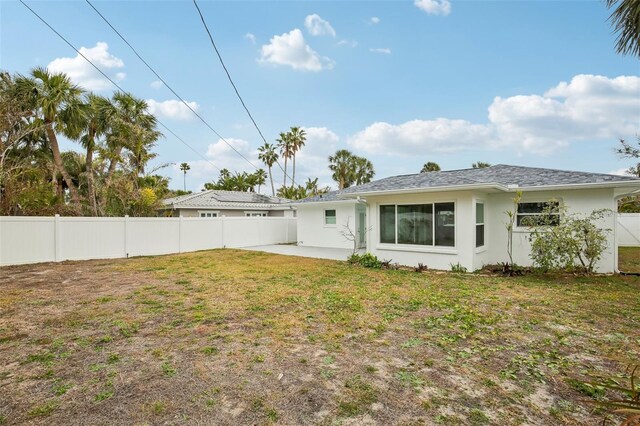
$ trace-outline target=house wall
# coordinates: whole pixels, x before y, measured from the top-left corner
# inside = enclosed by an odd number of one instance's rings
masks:
[[[507,246],[507,232],[505,227],[508,220],[505,212],[513,209],[513,203],[514,193],[496,193],[483,195],[488,200],[485,209],[488,243],[488,255],[483,257],[475,257],[474,268],[479,268],[486,263],[495,263],[508,261]],[[590,214],[593,210],[604,209],[616,210],[616,206],[613,189],[580,189],[582,190],[548,191],[537,191],[525,192],[522,198],[523,202],[547,201],[554,198],[562,201],[568,209],[568,213],[576,213],[586,215]],[[599,223],[600,228],[612,230],[607,234],[608,242],[608,247],[597,267],[597,272],[610,273],[617,271],[617,250],[615,234],[616,226],[616,214],[611,214]],[[530,244],[527,238],[529,234],[525,228],[515,228],[513,238],[513,245],[514,261],[518,264],[525,266],[533,264],[530,257]]]
[[[340,232],[344,230],[344,226],[349,222],[350,228],[355,232],[356,228],[355,213],[355,202],[324,202],[320,203],[313,203],[298,205],[297,208],[298,245],[317,247],[352,248],[354,243],[347,240]],[[336,225],[324,225],[324,211],[327,209],[336,209]]]
[[[473,270],[474,262],[474,251],[475,213],[472,207],[473,193],[466,191],[452,191],[450,192],[428,193],[398,195],[376,196],[367,196],[369,229],[367,246],[368,250],[379,258],[389,260],[403,265],[416,266],[421,263],[432,269],[450,270],[452,264],[460,264],[469,270]],[[380,243],[379,206],[383,204],[411,204],[434,203],[439,202],[455,202],[455,247],[439,247],[412,245],[404,245],[384,244]]]

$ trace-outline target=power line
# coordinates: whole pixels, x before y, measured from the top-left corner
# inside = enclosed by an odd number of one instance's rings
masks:
[[[221,140],[233,150],[237,154],[255,169],[260,169],[255,165],[239,151],[220,134],[177,93],[155,70],[147,61],[146,62],[137,51],[126,39],[109,21],[89,0],[85,0],[88,5],[102,18],[105,22],[129,47],[134,53],[147,67],[181,102]]]
[[[207,33],[212,46],[225,72],[227,77],[243,107],[263,141],[266,145],[267,142],[262,132],[248,108],[238,90],[223,60],[203,15],[199,6],[196,0],[193,0],[193,3],[196,8],[202,23]],[[285,171],[276,159],[276,163],[287,178],[291,180],[293,186],[295,186],[294,180]]]
[[[197,0],[192,0],[197,10],[203,25],[209,37],[209,39],[226,74],[228,79],[232,86],[237,96],[252,122],[264,142],[267,143],[267,142],[262,132],[258,126],[240,94],[226,66],[216,45],[203,15],[196,1]]]
[[[54,28],[43,18],[22,0],[19,0],[25,7],[41,21],[68,45],[74,50],[103,76],[122,92],[125,93],[126,91],[98,67],[90,60],[61,34]],[[159,124],[186,146],[201,157],[219,171],[221,169],[181,138],[167,126],[158,119],[156,118],[157,123]]]

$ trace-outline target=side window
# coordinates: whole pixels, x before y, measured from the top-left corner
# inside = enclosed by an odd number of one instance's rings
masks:
[[[336,211],[335,209],[331,209],[329,210],[325,210],[324,213],[324,221],[325,225],[335,225],[336,223]]]
[[[549,225],[553,226],[558,225],[560,221],[559,202],[557,201],[550,201],[548,202],[522,202],[518,204],[517,213],[517,226],[522,227],[541,225]]]
[[[484,203],[477,202],[476,205],[476,247],[481,247],[485,245],[485,228],[484,207]]]

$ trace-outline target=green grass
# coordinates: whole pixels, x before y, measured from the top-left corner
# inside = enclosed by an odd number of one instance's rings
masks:
[[[390,423],[403,417],[418,424],[520,425],[532,420],[541,425],[598,424],[604,415],[587,402],[615,397],[585,384],[594,374],[616,376],[622,373],[622,360],[640,359],[640,277],[630,276],[554,276],[532,275],[513,278],[466,274],[369,269],[337,262],[232,250],[217,250],[178,255],[6,268],[13,278],[0,287],[0,360],[3,395],[12,409],[8,423],[28,423],[32,417],[47,416],[47,424],[77,424],[87,420],[87,412],[95,424],[165,424],[202,419],[219,424],[293,424]],[[640,259],[633,250],[621,250],[621,260],[629,264]]]
[[[625,272],[640,272],[640,247],[619,247],[618,255],[619,257],[619,267],[620,271]]]

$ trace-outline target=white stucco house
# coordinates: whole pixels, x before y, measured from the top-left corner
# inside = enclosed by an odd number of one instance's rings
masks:
[[[597,209],[617,210],[617,200],[623,196],[640,192],[640,180],[634,177],[504,165],[496,165],[489,168],[454,170],[395,176],[296,202],[298,246],[350,248],[354,245],[341,234],[347,224],[358,234],[358,245],[382,259],[388,259],[403,265],[426,264],[429,268],[447,270],[458,263],[471,271],[479,269],[484,265],[507,261],[507,216],[505,212],[513,209],[513,199],[517,191],[524,193],[518,207],[517,222],[514,233],[514,261],[521,265],[531,265],[527,228],[522,226],[522,219],[529,215],[540,214],[548,201],[554,199],[564,204],[570,213],[588,214]],[[608,249],[597,266],[598,272],[609,273],[617,271],[616,217],[613,213],[601,222],[602,228],[612,230],[608,234]]]
[[[218,190],[208,190],[166,199],[162,201],[162,206],[159,210],[159,214],[163,216],[212,218],[221,217],[292,217],[295,213],[294,208],[289,204],[289,200],[251,192],[228,191]]]

